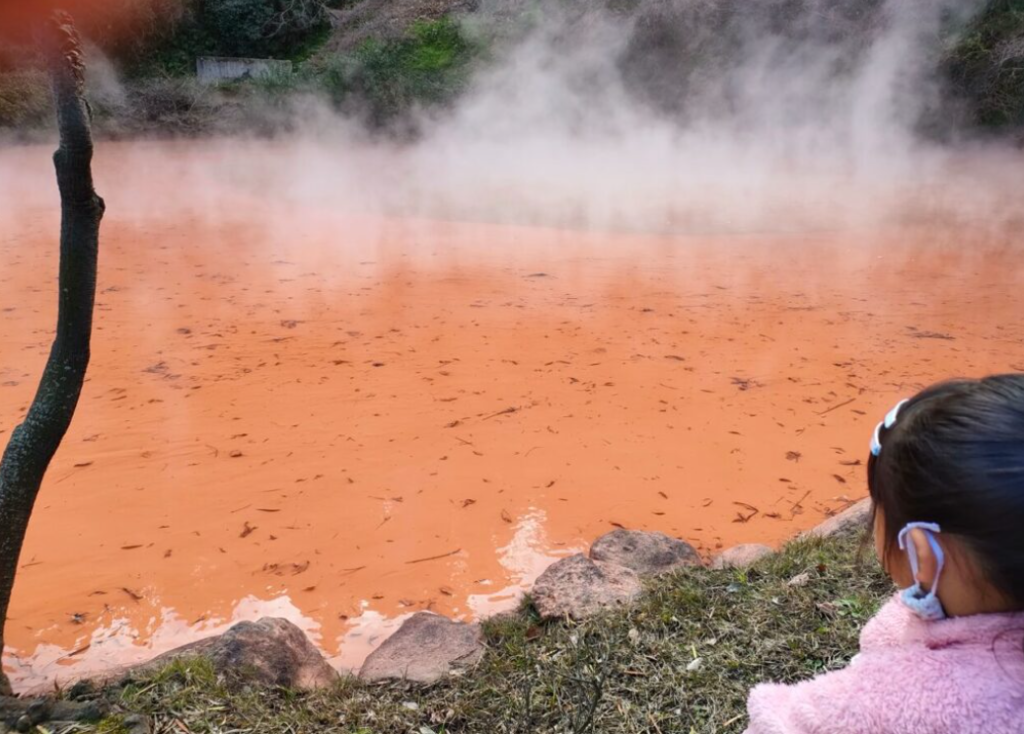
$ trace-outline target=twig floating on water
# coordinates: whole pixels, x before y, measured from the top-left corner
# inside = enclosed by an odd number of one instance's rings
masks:
[[[438,560],[456,555],[461,552],[461,548],[445,554],[419,559],[408,561],[405,563],[409,565]]]
[[[736,519],[732,522],[741,523],[746,523],[759,513],[759,509],[749,504],[742,502],[734,502],[732,504],[746,508],[751,511],[748,515],[738,512]]]
[[[951,334],[929,331],[921,331],[917,330],[913,327],[907,327],[912,330],[909,336],[913,338],[924,339],[928,339],[947,340],[951,341],[956,339]]]
[[[91,648],[91,644],[88,644],[71,652],[57,659],[59,660],[63,660],[71,658],[81,654],[85,652]]]
[[[848,400],[841,403],[836,404],[823,411],[817,413],[820,417],[840,408],[855,402],[856,398],[852,398]]]
[[[503,410],[493,414],[485,417],[483,420],[488,420],[495,417],[512,414],[517,412],[521,409],[518,407],[510,407]]]
[[[802,512],[802,504],[805,499],[810,495],[811,491],[809,489],[797,502],[792,505],[791,511],[793,516],[795,517],[798,507]]]

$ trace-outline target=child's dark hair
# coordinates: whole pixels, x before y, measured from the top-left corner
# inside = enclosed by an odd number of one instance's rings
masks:
[[[970,553],[986,578],[1015,608],[1024,609],[1024,374],[1006,374],[975,380],[958,380],[937,384],[916,395],[900,409],[895,425],[880,431],[881,452],[868,460],[868,485],[875,508],[883,513],[885,530],[884,546],[887,554],[896,544],[899,531],[910,522],[935,522],[941,526],[943,535],[955,536]]]

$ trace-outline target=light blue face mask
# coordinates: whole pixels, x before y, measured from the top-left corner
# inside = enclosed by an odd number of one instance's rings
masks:
[[[914,579],[914,585],[902,591],[901,596],[903,603],[922,619],[933,621],[943,619],[947,616],[937,595],[938,586],[944,563],[944,554],[940,545],[934,535],[941,532],[941,528],[936,523],[912,522],[901,530],[898,537],[899,548],[907,553]],[[937,560],[937,568],[935,576],[930,585],[930,589],[926,592],[918,581],[919,562],[915,545],[906,538],[910,531],[916,528],[924,532]]]

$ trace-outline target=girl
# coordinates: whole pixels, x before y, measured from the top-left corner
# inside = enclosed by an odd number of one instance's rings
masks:
[[[864,627],[860,652],[846,668],[796,685],[767,684],[754,687],[748,700],[751,734],[1024,734],[1024,374],[940,383],[897,405],[878,426],[872,439],[867,478],[874,508],[874,533],[879,560],[901,591]]]

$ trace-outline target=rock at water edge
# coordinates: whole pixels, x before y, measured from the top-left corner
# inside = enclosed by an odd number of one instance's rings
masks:
[[[191,656],[200,656],[210,659],[218,673],[227,677],[237,677],[266,685],[297,689],[312,689],[330,686],[338,680],[338,674],[326,661],[320,651],[313,646],[302,630],[288,620],[277,618],[263,618],[256,622],[242,622],[233,626],[225,633],[189,644],[166,653],[134,670],[141,671],[157,669],[179,658]]]
[[[549,567],[538,579],[531,593],[534,605],[543,618],[570,617],[576,619],[584,619],[609,608],[630,603],[640,595],[642,588],[639,576],[632,569],[614,564],[591,560],[581,553],[561,560]]]
[[[733,568],[747,568],[763,558],[773,554],[773,549],[765,545],[759,544],[741,544],[728,549],[717,556],[712,562],[712,568],[716,569]]]
[[[816,527],[804,533],[801,537],[813,537],[824,538],[846,533],[868,530],[872,507],[871,498],[866,498],[849,507],[845,510],[829,518]]]
[[[457,670],[473,666],[481,660],[485,650],[482,631],[479,625],[457,622],[433,613],[421,612],[411,617],[366,660],[360,672],[360,677],[368,681],[398,679],[427,684],[435,682]]]
[[[701,564],[701,558],[695,549],[687,543],[670,537],[662,533],[618,529],[604,535],[595,542],[590,551],[591,560],[620,565],[631,569],[641,576],[654,575]]]

